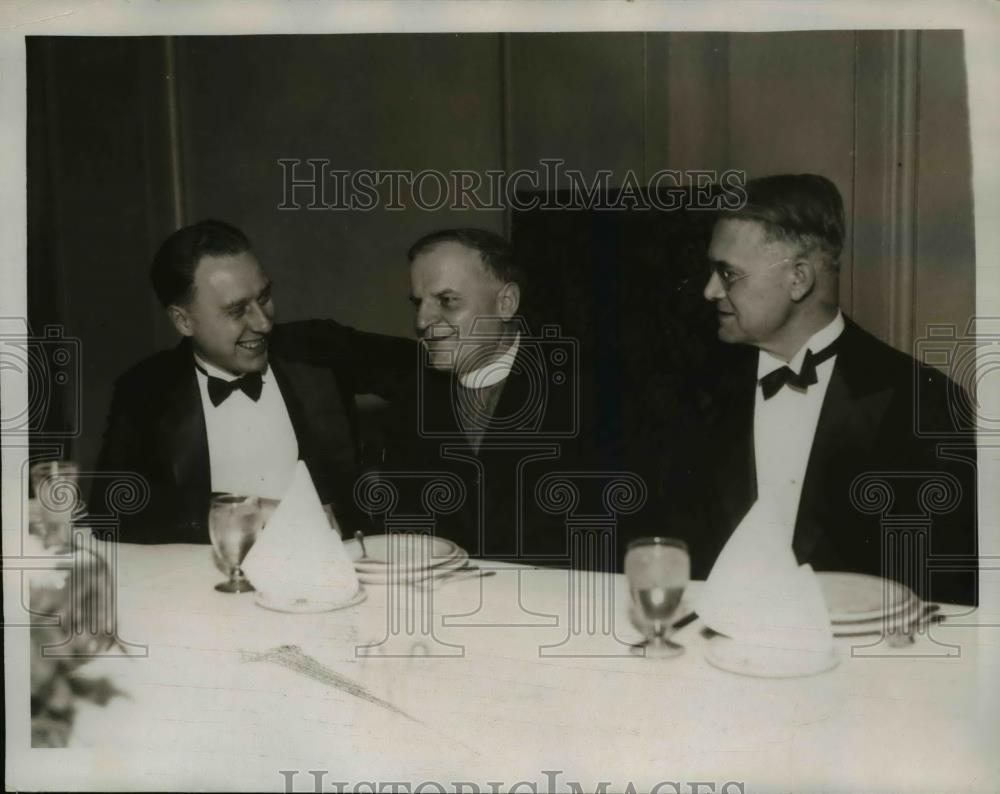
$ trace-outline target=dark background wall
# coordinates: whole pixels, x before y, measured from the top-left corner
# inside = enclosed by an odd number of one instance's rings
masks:
[[[629,169],[643,180],[659,169],[742,169],[751,176],[788,170],[825,173],[838,184],[846,200],[850,239],[842,269],[842,304],[860,323],[901,349],[910,349],[929,323],[951,322],[963,329],[973,312],[975,292],[968,116],[961,32],[834,32],[788,33],[492,34],[139,38],[27,38],[29,319],[36,332],[47,324],[61,324],[82,343],[82,432],[70,454],[89,465],[96,455],[113,380],[126,366],[175,340],[148,286],[146,268],[159,242],[181,223],[218,216],[246,229],[276,284],[280,319],[331,316],[364,329],[410,334],[405,250],[418,235],[446,225],[476,225],[503,232],[518,228],[506,211],[379,209],[369,211],[281,210],[283,179],[279,158],[327,158],[340,169],[538,170],[541,158],[557,157],[588,175],[610,168],[616,186]],[[621,304],[621,314],[658,311],[655,294],[644,304]],[[626,287],[616,300],[635,299]]]

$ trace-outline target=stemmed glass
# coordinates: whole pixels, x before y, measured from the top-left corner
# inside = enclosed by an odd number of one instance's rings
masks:
[[[686,544],[678,539],[659,537],[646,537],[630,541],[624,560],[625,573],[635,607],[644,619],[646,640],[631,647],[633,654],[664,658],[682,654],[685,648],[669,640],[671,618],[679,606],[684,591],[690,579],[690,559]]]
[[[240,566],[254,543],[264,524],[261,500],[257,497],[228,494],[214,494],[211,499],[208,524],[211,541],[218,556],[229,572],[229,580],[214,586],[218,592],[235,593],[254,591],[254,587],[245,576]]]

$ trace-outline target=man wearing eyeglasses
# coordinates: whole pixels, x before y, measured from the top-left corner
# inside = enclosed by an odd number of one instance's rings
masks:
[[[815,569],[860,572],[903,579],[923,597],[965,603],[976,603],[976,488],[974,428],[957,426],[948,402],[968,398],[943,374],[884,344],[847,318],[839,309],[839,261],[844,239],[844,211],[839,191],[829,180],[817,175],[780,175],[749,181],[745,206],[716,220],[708,253],[710,272],[703,296],[716,305],[719,340],[743,346],[719,396],[711,452],[712,499],[704,498],[707,524],[712,528],[711,554],[717,553],[757,498],[773,503],[800,563],[811,563]],[[863,485],[876,479],[889,483],[895,504],[881,512],[867,502]],[[887,534],[887,515],[917,515],[910,528],[930,530]],[[922,486],[941,485],[956,495],[948,504],[931,505]],[[907,574],[896,544],[914,544]]]

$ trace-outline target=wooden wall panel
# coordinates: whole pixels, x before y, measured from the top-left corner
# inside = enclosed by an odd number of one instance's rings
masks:
[[[364,329],[407,335],[413,332],[405,251],[421,234],[446,226],[477,225],[502,231],[503,212],[399,210],[282,210],[282,175],[278,158],[330,158],[335,169],[484,170],[501,167],[499,37],[494,35],[437,35],[424,37],[374,35],[319,37],[201,37],[182,40],[178,56],[181,71],[181,119],[187,220],[218,216],[245,227],[277,285],[276,302],[282,320],[328,315]],[[426,188],[432,201],[437,190]]]
[[[975,312],[975,259],[967,89],[964,69],[955,67],[964,63],[962,33],[958,31],[923,31],[919,34],[918,117],[919,136],[917,146],[916,191],[916,256],[914,298],[914,337],[925,336],[928,324],[956,323],[962,333]]]
[[[727,102],[729,78],[729,35],[722,33],[650,33],[649,38],[649,108],[647,130],[648,165],[650,172],[660,169],[721,171],[728,167],[729,135],[729,107]]]
[[[47,159],[51,189],[45,209],[34,203],[29,219],[29,238],[47,237],[48,257],[29,261],[29,267],[44,269],[59,289],[59,305],[50,317],[43,308],[28,319],[37,327],[55,321],[65,325],[65,334],[81,341],[82,433],[70,453],[87,467],[94,461],[103,431],[112,382],[126,367],[156,347],[157,325],[163,323],[148,281],[150,257],[160,239],[170,231],[162,96],[163,52],[160,40],[129,38],[64,38],[48,39],[28,48],[35,77],[47,85],[46,135],[29,139],[30,161],[37,162],[36,151]]]
[[[568,168],[580,169],[589,179],[596,170],[607,169],[617,176],[610,184],[617,185],[627,169],[643,174],[644,131],[644,35],[640,33],[620,34],[525,34],[510,37],[509,125],[511,132],[511,159],[506,168],[538,170],[541,158],[562,158]]]
[[[853,189],[855,197],[852,246],[854,263],[851,296],[854,318],[867,329],[885,341],[892,337],[891,318],[888,303],[892,285],[890,264],[895,256],[893,194],[894,175],[902,165],[896,158],[897,117],[895,97],[900,77],[895,64],[894,43],[899,34],[883,31],[864,31],[856,34],[856,58],[858,75],[854,118],[856,149]]]
[[[821,31],[814,32],[730,34],[729,39],[729,167],[745,170],[750,177],[778,173],[817,173],[829,177],[839,188],[844,199],[849,239],[851,232],[854,143],[853,126],[854,83],[854,37],[851,32]],[[851,312],[850,289],[852,263],[849,247],[842,261],[842,302],[846,311]]]

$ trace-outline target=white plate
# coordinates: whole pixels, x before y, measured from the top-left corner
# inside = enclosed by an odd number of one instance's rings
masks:
[[[363,587],[359,587],[358,591],[345,601],[335,602],[316,602],[300,599],[290,602],[280,602],[271,600],[261,593],[255,593],[255,602],[262,607],[274,611],[289,613],[317,613],[338,610],[361,603],[366,599],[367,593]]]
[[[785,678],[810,676],[825,672],[837,666],[840,660],[834,648],[827,653],[783,649],[738,643],[728,637],[718,635],[709,640],[705,658],[712,665],[723,670],[742,675],[765,678]]]
[[[413,534],[405,534],[400,537],[400,550],[406,550],[412,543],[413,555],[419,559],[427,559],[429,563],[428,567],[435,567],[451,560],[460,550],[456,544],[448,540],[427,535]],[[349,553],[357,568],[377,573],[384,572],[389,564],[389,558],[390,535],[378,535],[364,538],[364,545],[367,555],[363,560],[360,553],[360,544],[355,540],[345,542],[345,548],[349,548]]]
[[[817,576],[826,602],[831,622],[835,624],[850,624],[878,619],[918,607],[919,602],[914,593],[903,585],[880,577],[857,573],[819,572]]]
[[[926,605],[916,601],[912,610],[907,610],[869,620],[846,623],[837,623],[832,625],[834,637],[845,637],[869,635],[893,631],[899,632],[912,621],[919,619]]]
[[[431,568],[417,569],[411,571],[408,575],[403,575],[400,571],[393,574],[387,566],[382,566],[381,571],[373,572],[357,569],[359,580],[365,584],[387,585],[390,581],[402,583],[410,583],[423,580],[431,576],[460,568],[468,562],[469,554],[459,548],[459,552],[446,562]]]

